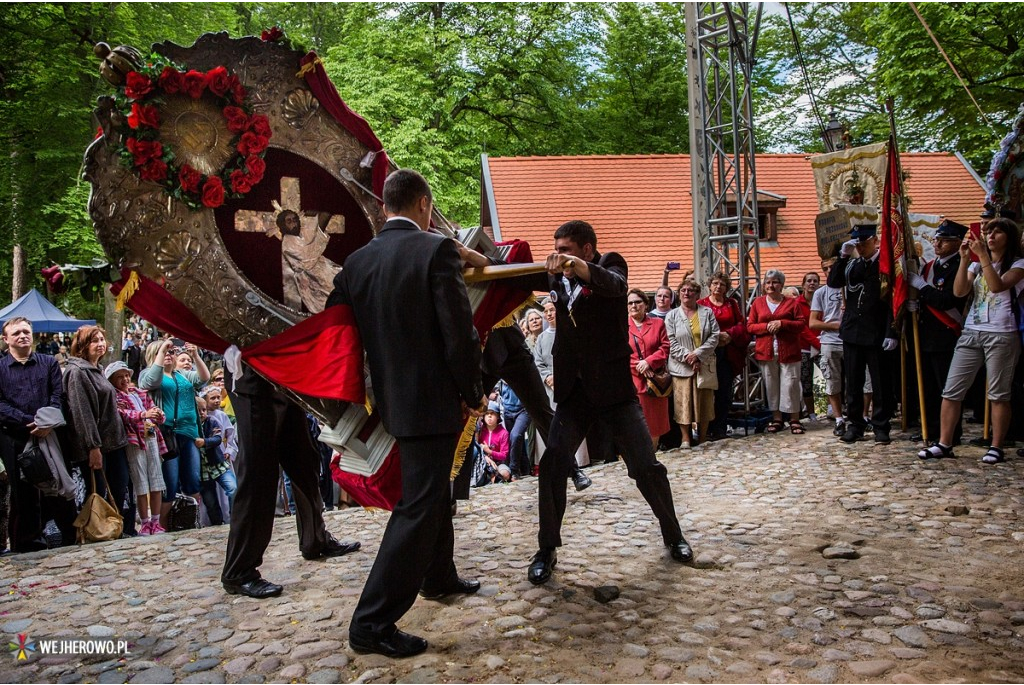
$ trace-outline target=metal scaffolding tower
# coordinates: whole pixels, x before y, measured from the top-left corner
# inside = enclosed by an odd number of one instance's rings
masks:
[[[688,62],[695,274],[706,284],[712,274],[720,271],[727,274],[741,302],[744,316],[761,282],[758,235],[759,226],[756,184],[751,74],[762,8],[761,3],[715,2],[689,2],[685,7]],[[760,380],[753,369],[743,369],[744,409],[748,415],[752,404],[758,405],[762,396]]]

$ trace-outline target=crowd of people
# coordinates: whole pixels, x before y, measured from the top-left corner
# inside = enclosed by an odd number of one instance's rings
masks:
[[[598,253],[595,229],[581,220],[559,226],[543,272],[506,281],[525,292],[548,292],[547,297],[523,307],[516,326],[494,328],[481,348],[460,270],[503,263],[428,231],[433,197],[424,178],[408,169],[392,173],[383,187],[387,221],[375,239],[349,257],[326,304],[350,307],[364,344],[379,416],[400,447],[401,491],[348,630],[353,650],[403,658],[426,650],[427,640],[401,632],[396,624],[419,594],[429,599],[477,592],[480,582],[460,577],[455,567],[453,518],[462,481],[479,486],[537,475],[538,549],[528,565],[527,580],[542,585],[554,575],[569,484],[581,491],[592,484],[581,466],[620,458],[655,517],[670,558],[686,564],[695,557],[680,527],[666,470],[656,450],[729,438],[732,421],[748,426],[750,418],[733,411],[737,378],[751,357],[758,366],[767,403],[766,432],[804,434],[803,419],[816,420],[814,372],[819,367],[835,435],[848,444],[862,439],[869,425],[876,443],[889,444],[901,333],[880,268],[876,226],[856,226],[836,259],[821,263],[826,278],[808,272],[794,288],[780,269],[768,269],[745,315],[727,274],[714,274],[706,285],[687,273],[676,288],[657,287],[653,294],[628,286],[626,261],[615,252]],[[108,491],[122,512],[125,536],[159,535],[168,529],[174,505],[182,499],[200,503],[206,523],[246,522],[230,529],[221,582],[226,592],[260,598],[279,595],[284,589],[258,572],[273,529],[275,489],[295,513],[301,556],[310,560],[353,553],[361,543],[336,541],[325,529],[322,512],[332,499],[321,495],[330,457],[314,440],[319,427],[297,404],[255,373],[222,369],[210,355],[132,319],[123,334],[120,352],[110,353],[107,333],[97,325],[82,326],[69,339],[52,336],[35,346],[31,322],[17,316],[2,323],[6,353],[0,358],[0,530],[16,553],[47,548],[43,525],[53,520],[65,545],[76,539],[73,523],[84,494],[72,481]],[[961,433],[961,412],[983,365],[988,373],[981,384],[991,406],[992,426],[983,463],[1004,462],[1014,404],[1021,396],[1021,303],[1024,275],[1020,229],[1011,217],[993,216],[977,235],[949,220],[935,231],[936,259],[908,277],[914,293],[906,306],[920,315],[920,345],[928,350],[922,381],[940,393],[926,394],[922,432],[937,439],[917,453],[921,459],[950,458]],[[22,478],[22,453],[34,445],[61,456],[46,488]],[[454,488],[449,477],[466,412],[481,421]],[[427,392],[435,400],[427,410],[420,403]]]

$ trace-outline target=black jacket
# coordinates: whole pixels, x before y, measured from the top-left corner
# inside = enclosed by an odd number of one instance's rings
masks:
[[[828,286],[843,289],[845,305],[839,333],[844,343],[876,347],[880,348],[884,339],[891,334],[892,314],[889,296],[882,297],[878,258],[866,260],[858,257],[851,258],[840,256],[829,271]]]
[[[633,399],[636,395],[631,375],[628,318],[626,303],[628,269],[625,261],[618,253],[611,252],[595,256],[590,265],[591,281],[576,299],[570,312],[566,290],[562,276],[542,274],[515,279],[516,285],[535,290],[546,290],[553,293],[557,315],[556,335],[552,353],[556,381],[554,391],[556,402],[561,402],[570,395],[576,384],[580,384],[588,402],[597,407],[609,406]]]
[[[962,315],[967,297],[954,297],[953,290],[954,280],[961,261],[960,253],[955,253],[943,264],[939,264],[937,260],[932,262],[929,268],[930,281],[935,285],[927,285],[919,291],[920,306],[919,321],[919,329],[921,344],[921,349],[929,351],[950,351],[955,347],[960,335],[960,330],[952,328],[938,318],[929,307],[942,312],[953,309],[958,313],[962,328]]]
[[[472,311],[462,276],[462,262],[453,240],[419,230],[413,222],[399,218],[387,221],[377,236],[346,259],[343,270],[335,277],[335,289],[327,303],[351,305],[369,363],[372,390],[384,427],[395,437],[438,435],[461,432],[463,425],[461,400],[475,408],[483,395],[481,376],[481,345],[472,321]]]

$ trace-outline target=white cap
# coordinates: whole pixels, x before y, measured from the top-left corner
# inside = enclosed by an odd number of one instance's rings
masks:
[[[127,371],[130,378],[133,374],[132,370],[124,361],[114,361],[105,368],[104,373],[105,377],[109,380],[114,374],[120,371]]]

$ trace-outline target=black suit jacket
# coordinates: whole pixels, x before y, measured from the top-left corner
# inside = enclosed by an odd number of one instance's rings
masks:
[[[581,385],[588,402],[595,407],[611,406],[636,397],[630,369],[630,349],[626,302],[628,269],[625,261],[618,253],[610,252],[596,257],[590,264],[591,282],[584,285],[584,292],[576,299],[570,312],[565,286],[561,275],[542,274],[515,279],[517,285],[533,290],[547,290],[555,293],[555,304],[557,315],[556,336],[552,351],[555,382],[554,394],[556,402],[562,402],[571,394],[576,384]]]
[[[385,223],[378,236],[348,257],[335,280],[335,289],[327,303],[351,305],[369,362],[373,394],[384,426],[395,438],[459,433],[463,428],[461,399],[475,408],[483,394],[480,366],[481,346],[472,322],[472,312],[462,275],[462,262],[454,241],[435,234],[423,232],[411,221],[397,217]]]
[[[962,256],[955,252],[943,265],[934,260],[929,268],[931,280],[934,285],[927,285],[919,290],[919,298],[922,305],[920,309],[919,331],[922,349],[928,351],[950,351],[954,349],[960,336],[960,330],[951,328],[936,317],[928,307],[941,311],[955,310],[962,314],[967,297],[959,298],[953,294],[953,286]]]
[[[845,306],[839,332],[843,342],[880,348],[885,337],[897,335],[891,331],[892,315],[889,298],[881,295],[881,280],[879,270],[879,259],[868,260],[840,256],[829,272],[828,285],[835,288],[842,288],[844,292]]]

